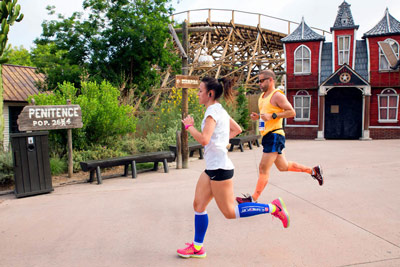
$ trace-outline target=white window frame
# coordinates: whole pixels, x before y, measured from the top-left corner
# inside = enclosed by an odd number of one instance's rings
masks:
[[[379,71],[391,71],[389,62],[387,60],[381,48],[378,45],[379,53]],[[390,38],[389,38],[384,41],[389,43],[392,42],[394,43],[392,44],[391,45],[393,50],[398,60],[399,58],[399,44],[397,41]],[[397,45],[397,49],[396,50],[393,46],[393,44]],[[384,65],[385,63],[386,67],[382,66],[383,63]]]
[[[338,59],[338,65],[344,65],[346,62],[349,66],[350,62],[350,54],[351,36],[349,35],[343,35],[337,37]],[[340,40],[343,39],[343,47],[344,48],[340,49]],[[346,39],[348,39],[348,43],[347,44],[348,48],[346,50],[346,42],[345,44]],[[346,54],[347,51],[347,57],[345,56]]]
[[[300,45],[299,48],[298,46],[294,52],[294,73],[297,74],[310,74],[311,72],[311,50],[305,45]],[[304,53],[303,50],[301,52],[301,57],[297,58],[296,57],[297,51],[300,49],[305,49],[308,50],[309,54],[309,57],[304,57]],[[296,71],[296,61],[301,61],[301,71]],[[309,64],[309,71],[305,71],[305,61],[308,60]]]
[[[296,117],[295,115],[294,121],[310,121],[311,105],[311,95],[305,90],[299,90],[293,97],[293,106],[296,112]],[[299,98],[301,99],[301,106],[296,106],[296,99]],[[308,100],[309,106],[307,107],[304,106],[304,99],[307,98]],[[304,115],[304,110],[307,109],[308,109],[308,115],[306,118]],[[299,108],[300,110],[300,117],[297,117],[299,113],[298,112]]]
[[[381,94],[378,94],[378,115],[379,117],[378,122],[381,123],[397,123],[398,121],[398,116],[399,98],[399,94],[397,94],[396,90],[392,88],[386,88],[381,91]],[[395,96],[397,99],[396,103],[396,107],[390,107],[389,104],[389,97],[391,96]],[[395,108],[396,110],[396,115],[395,119],[389,119],[389,109],[393,109]],[[382,97],[386,97],[387,99],[387,107],[381,107],[380,105],[381,101],[380,101]],[[382,119],[381,116],[381,109],[386,109],[386,118],[388,119]]]

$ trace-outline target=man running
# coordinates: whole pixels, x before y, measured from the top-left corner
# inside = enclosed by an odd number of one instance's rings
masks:
[[[318,181],[319,185],[323,185],[322,169],[319,165],[313,168],[302,165],[298,163],[286,160],[283,150],[285,147],[285,135],[282,124],[284,118],[290,118],[296,115],[295,111],[286,97],[281,90],[275,88],[275,81],[276,77],[273,71],[269,70],[260,71],[259,78],[260,87],[263,92],[260,97],[258,102],[260,114],[253,112],[250,116],[252,120],[260,120],[259,125],[260,134],[262,135],[263,154],[259,166],[259,178],[253,195],[244,195],[244,197],[236,197],[237,203],[250,202],[254,202],[258,199],[268,182],[270,170],[274,162],[279,171],[304,172],[309,174]]]

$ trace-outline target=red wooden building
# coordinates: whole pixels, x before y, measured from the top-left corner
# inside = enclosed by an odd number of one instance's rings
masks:
[[[287,119],[285,127],[287,138],[316,139],[385,139],[400,138],[399,105],[400,83],[400,71],[389,63],[389,55],[377,43],[382,41],[390,45],[392,56],[399,60],[400,28],[400,22],[390,15],[387,8],[383,17],[373,28],[362,35],[362,40],[356,40],[358,27],[354,22],[349,5],[345,0],[339,7],[337,17],[331,30],[333,42],[325,42],[325,37],[314,32],[303,20],[297,29],[281,40],[284,44],[286,65],[286,81],[285,86],[287,97],[296,110],[296,117],[292,119]]]

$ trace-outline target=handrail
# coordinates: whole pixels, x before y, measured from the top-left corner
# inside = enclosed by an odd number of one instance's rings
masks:
[[[234,12],[236,12],[246,14],[255,15],[259,16],[259,20],[258,21],[260,25],[260,18],[263,17],[271,18],[277,20],[283,21],[288,23],[288,34],[290,34],[290,23],[294,23],[294,24],[298,25],[301,23],[293,21],[276,17],[264,14],[257,13],[245,11],[236,10],[232,9],[228,9],[208,8],[203,8],[201,9],[196,9],[183,11],[175,13],[170,15],[173,21],[173,19],[175,15],[179,15],[181,14],[188,13],[188,20],[190,23],[189,19],[189,15],[191,11],[209,11],[209,18],[210,20],[211,12],[212,10],[217,11],[221,11],[232,12],[232,21],[234,21]],[[321,31],[324,36],[326,32],[327,33],[331,34],[330,32],[319,28],[313,27],[309,27],[315,30]]]

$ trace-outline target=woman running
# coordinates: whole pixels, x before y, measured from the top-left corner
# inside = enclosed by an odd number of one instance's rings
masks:
[[[206,162],[206,168],[199,178],[196,187],[193,205],[195,214],[194,225],[195,223],[195,230],[194,241],[191,243],[186,243],[187,247],[177,250],[178,255],[185,258],[195,257],[196,258],[205,258],[206,254],[203,244],[208,225],[208,215],[206,209],[211,200],[214,198],[219,209],[227,219],[233,219],[253,216],[261,214],[270,213],[282,221],[284,228],[289,227],[290,219],[283,200],[280,198],[273,200],[271,204],[253,203],[242,203],[236,206],[233,188],[233,183],[232,179],[234,172],[234,166],[227,154],[227,147],[230,139],[241,133],[241,128],[229,115],[217,100],[223,95],[226,100],[232,102],[233,98],[232,85],[233,87],[233,81],[227,78],[217,79],[206,77],[201,80],[198,93],[199,103],[205,105],[206,109],[205,115],[201,127],[201,132],[194,127],[194,120],[190,115],[182,120],[186,130],[201,144],[205,147],[204,157]]]

